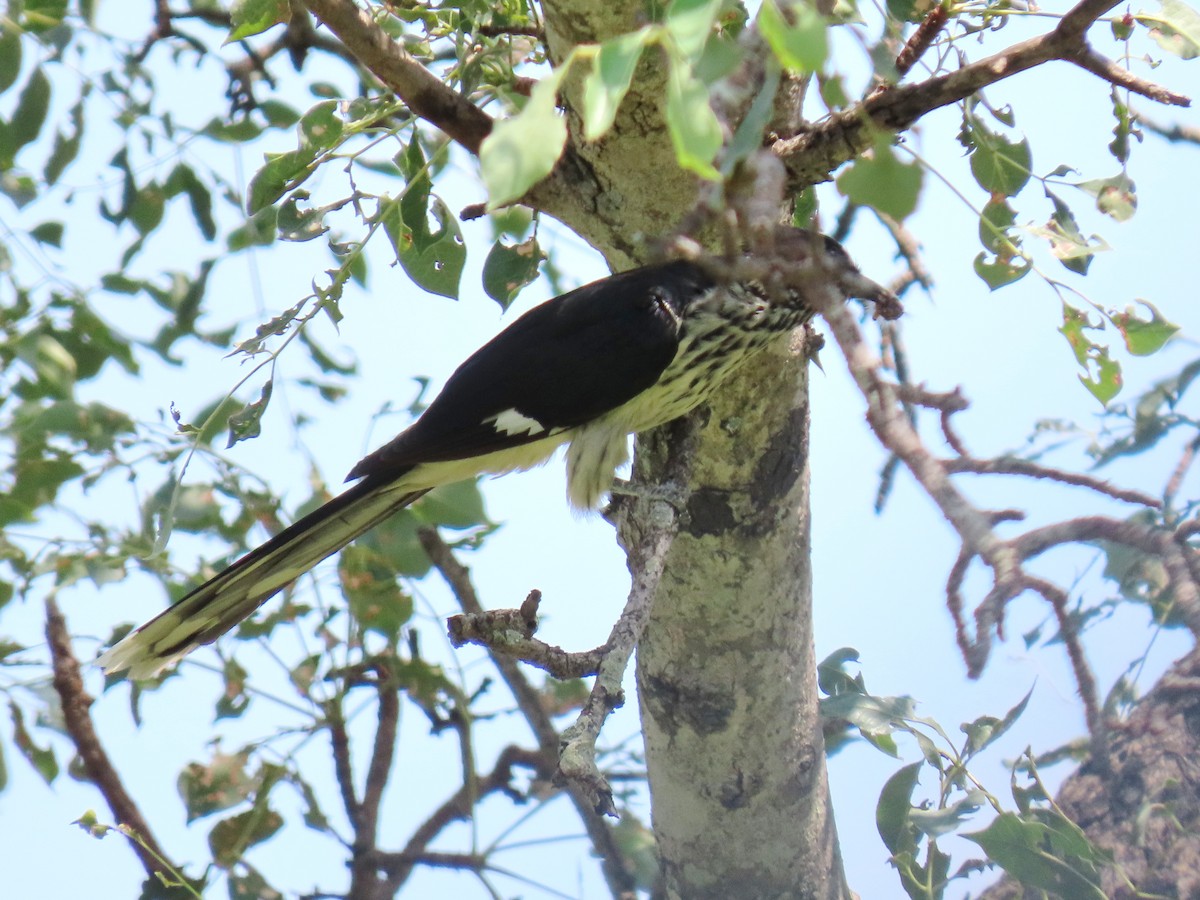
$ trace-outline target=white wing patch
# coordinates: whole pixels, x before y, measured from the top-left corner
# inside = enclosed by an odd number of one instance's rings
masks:
[[[521,435],[538,435],[546,432],[546,428],[538,421],[522,414],[513,407],[484,420],[485,424],[490,422],[496,430],[510,436]]]

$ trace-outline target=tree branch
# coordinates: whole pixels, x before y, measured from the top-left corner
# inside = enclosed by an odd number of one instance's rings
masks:
[[[853,107],[833,114],[805,134],[775,142],[771,149],[786,162],[794,179],[806,184],[828,179],[828,173],[870,146],[874,130],[904,131],[932,110],[958,102],[985,87],[1016,74],[1054,60],[1068,61],[1108,81],[1166,105],[1190,106],[1190,98],[1135,76],[1093,50],[1086,42],[1086,32],[1096,19],[1118,4],[1118,0],[1084,0],[1069,11],[1051,32],[1016,44],[1003,51],[966,65],[956,71],[911,85],[894,86],[877,91]]]
[[[352,0],[304,0],[310,11],[341,40],[354,56],[403,101],[415,115],[434,125],[473,154],[477,154],[481,144],[492,128],[492,119],[463,95],[453,90],[415,59],[374,20],[369,12],[356,5]]]
[[[93,701],[83,687],[79,664],[73,653],[66,622],[54,599],[52,595],[45,600],[46,616],[45,634],[52,658],[53,686],[60,699],[65,727],[88,776],[104,798],[116,821],[137,836],[132,846],[148,876],[153,880],[158,874],[175,879],[177,870],[172,866],[133,799],[125,789],[120,777],[99,740],[90,717],[90,707]]]
[[[451,645],[457,648],[470,643],[538,667],[560,681],[595,675],[607,650],[603,645],[590,651],[570,652],[532,637],[537,627],[537,610],[542,596],[540,591],[532,590],[519,609],[487,610],[478,614],[465,613],[449,617],[447,623]]]
[[[634,882],[630,864],[617,842],[610,826],[594,809],[594,801],[578,784],[568,783],[567,790],[597,854],[602,861],[602,868],[608,887],[615,898],[634,892]],[[521,671],[517,660],[503,653],[493,652],[489,649],[490,656],[512,694],[538,742],[547,776],[553,773],[553,760],[559,758],[560,738],[542,704],[538,693]],[[478,598],[468,570],[457,558],[435,529],[425,528],[418,531],[419,540],[436,568],[450,586],[463,611],[471,616],[482,617],[487,614]]]

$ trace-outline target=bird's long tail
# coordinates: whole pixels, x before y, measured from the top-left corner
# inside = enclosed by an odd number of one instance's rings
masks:
[[[97,662],[109,673],[129,669],[132,679],[150,678],[201,645],[212,642],[251,615],[273,595],[320,562],[398,510],[417,500],[427,490],[406,490],[402,480],[367,478],[285,529],[199,587],[153,619],[139,627],[99,657]]]

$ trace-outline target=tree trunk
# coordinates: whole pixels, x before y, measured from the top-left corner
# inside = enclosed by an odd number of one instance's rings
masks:
[[[638,655],[638,682],[653,814],[667,897],[688,899],[841,898],[847,895],[828,795],[822,734],[817,709],[816,667],[812,636],[808,471],[808,407],[803,335],[756,359],[712,403],[700,432],[686,508]],[[667,448],[659,434],[639,448],[639,478],[659,467]]]

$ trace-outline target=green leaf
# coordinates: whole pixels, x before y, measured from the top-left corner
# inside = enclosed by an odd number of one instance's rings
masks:
[[[699,56],[713,31],[714,24],[722,6],[723,0],[673,0],[667,10],[664,25],[673,42],[674,46],[683,58],[693,60]]]
[[[565,64],[534,86],[526,106],[519,114],[497,123],[481,146],[479,156],[483,179],[488,192],[488,209],[494,209],[520,199],[526,192],[550,173],[561,155],[567,138],[566,120],[556,111],[557,87],[569,66]]]
[[[423,523],[411,508],[402,511],[381,523],[357,541],[357,545],[369,547],[387,562],[393,572],[412,578],[422,578],[431,570],[431,563],[418,538],[417,529]]]
[[[826,695],[833,696],[848,692],[860,694],[867,694],[861,675],[852,676],[844,669],[847,662],[859,662],[859,651],[851,647],[844,647],[833,652],[818,664],[818,687]]]
[[[720,174],[712,164],[724,141],[720,124],[710,105],[708,87],[697,78],[686,63],[672,56],[668,81],[666,118],[677,161],[682,168],[710,180],[718,180]]]
[[[19,96],[16,108],[10,120],[0,130],[0,171],[11,167],[20,149],[37,138],[46,117],[51,96],[51,84],[42,67],[34,69]]]
[[[534,237],[518,244],[510,245],[498,240],[492,247],[484,264],[482,275],[484,289],[488,296],[500,305],[505,310],[525,286],[537,279],[540,262],[546,257]]]
[[[268,206],[253,215],[240,227],[227,234],[226,243],[230,253],[253,246],[268,246],[276,240],[278,210],[273,206]]]
[[[164,186],[167,196],[172,198],[182,192],[186,194],[193,217],[203,237],[211,242],[216,236],[216,225],[212,212],[212,197],[208,187],[202,183],[191,167],[185,164],[179,164],[171,172]]]
[[[234,806],[246,800],[255,789],[255,783],[245,768],[249,759],[248,752],[242,751],[236,754],[215,753],[207,766],[196,762],[188,764],[179,777],[177,786],[186,810],[188,822]]]
[[[1129,352],[1137,356],[1146,356],[1158,352],[1181,328],[1166,320],[1155,306],[1144,300],[1135,301],[1150,311],[1151,316],[1149,320],[1139,318],[1134,307],[1128,307],[1124,313],[1114,314],[1109,318],[1122,334]]]
[[[0,93],[6,91],[15,83],[20,71],[22,59],[22,49],[20,29],[11,24],[6,27],[0,25]]]
[[[915,210],[923,181],[923,171],[916,162],[902,163],[891,148],[892,136],[882,132],[877,137],[870,155],[858,158],[836,180],[839,191],[851,201],[871,208],[890,216],[899,223]]]
[[[230,10],[231,26],[229,34],[224,43],[228,44],[262,32],[277,24],[289,22],[291,18],[291,6],[289,0],[235,0]]]
[[[230,872],[228,876],[228,883],[230,900],[283,900],[283,894],[273,888],[257,870],[246,866],[246,873]]]
[[[266,155],[266,163],[253,177],[250,184],[247,208],[249,214],[253,216],[273,204],[285,193],[303,183],[315,170],[316,151],[310,148],[301,148],[296,150]]]
[[[64,226],[62,222],[45,222],[34,227],[29,233],[38,243],[47,244],[57,247],[61,247],[64,233]]]
[[[9,704],[10,714],[13,726],[13,742],[17,749],[34,768],[48,785],[53,783],[59,772],[59,767],[52,747],[40,747],[34,742],[25,725],[23,712],[17,704],[10,700]]]
[[[886,847],[894,855],[906,852],[915,854],[917,847],[917,833],[910,820],[910,815],[913,809],[912,798],[923,763],[916,762],[905,766],[888,779],[879,797],[876,810],[876,824],[878,832]]]
[[[1063,201],[1047,188],[1045,194],[1053,202],[1054,210],[1050,219],[1043,227],[1030,229],[1033,233],[1046,239],[1050,245],[1051,252],[1066,268],[1079,274],[1086,274],[1095,253],[1109,249],[1108,245],[1097,235],[1092,235],[1089,239],[1082,234],[1072,211]]]
[[[1085,366],[1090,352],[1096,345],[1084,334],[1084,330],[1102,330],[1103,325],[1093,325],[1085,312],[1064,302],[1063,307],[1063,323],[1058,330],[1068,342],[1080,366]]]
[[[208,840],[214,863],[223,868],[229,868],[239,861],[249,848],[272,837],[283,826],[283,818],[264,804],[256,804],[254,808],[217,823],[210,832]]]
[[[962,822],[980,809],[987,801],[987,796],[984,791],[976,789],[970,791],[963,797],[945,806],[933,808],[910,808],[909,821],[920,833],[934,838],[957,831]]]
[[[1005,260],[1010,260],[1019,253],[1020,243],[1020,236],[1013,231],[1016,217],[1016,212],[1005,198],[993,197],[985,206],[981,214],[979,226],[980,241],[985,248]]]
[[[296,242],[305,242],[316,238],[328,232],[330,228],[324,222],[324,218],[327,213],[342,205],[337,203],[322,207],[310,207],[302,210],[299,204],[306,202],[310,197],[309,191],[297,189],[280,205],[277,221],[279,236],[281,240]]]
[[[344,124],[338,113],[339,101],[329,100],[315,105],[302,116],[299,124],[300,146],[304,148],[327,150],[337,146],[343,136]]]
[[[162,221],[165,210],[165,194],[162,188],[156,184],[151,183],[137,191],[132,202],[127,210],[128,218],[140,235],[145,236],[154,230]]]
[[[1001,720],[991,716],[983,716],[961,727],[968,739],[964,755],[968,758],[977,754],[1007,732],[1024,711],[1032,695],[1032,686],[1022,700],[1008,711]]]
[[[52,151],[45,165],[43,174],[47,184],[55,184],[70,163],[77,157],[82,141],[84,121],[84,108],[82,97],[71,109],[69,113],[73,128],[71,135],[66,137],[60,129],[56,131]]]
[[[402,202],[392,202],[386,205],[382,223],[401,265],[412,280],[426,291],[457,300],[462,271],[467,257],[458,220],[440,198],[431,196],[428,213],[422,211],[416,216],[405,216],[411,209]],[[436,227],[431,229],[429,223],[429,214],[435,219]]]
[[[22,23],[29,32],[40,34],[46,32],[62,24],[67,12],[67,0],[26,0],[23,11]]]
[[[397,581],[397,572],[390,559],[382,554],[373,545],[373,534],[342,550],[338,564],[339,580],[353,618],[363,629],[381,634],[390,642],[398,640],[401,630],[413,614],[413,599],[402,590]]]
[[[1000,814],[985,830],[961,835],[980,846],[991,860],[1024,885],[1048,891],[1059,897],[1069,897],[1073,900],[1103,900],[1107,896],[1100,887],[1095,861],[1101,856],[1075,826],[1053,813],[1048,814],[1058,821],[1044,822],[1007,812]]]
[[[456,529],[464,529],[491,524],[486,515],[482,495],[477,481],[470,479],[441,486],[428,493],[413,508],[415,515],[425,524]]]
[[[1177,373],[1156,383],[1153,387],[1138,397],[1134,406],[1135,412],[1133,433],[1114,442],[1097,455],[1096,466],[1100,466],[1120,456],[1137,454],[1154,447],[1170,430],[1165,412],[1175,409],[1182,396],[1200,376],[1200,360],[1194,360],[1186,365]]]
[[[1032,262],[1022,257],[1014,257],[1007,260],[999,256],[988,262],[986,253],[980,252],[972,263],[976,274],[988,285],[990,290],[994,290],[1020,280],[1032,270]]]
[[[256,123],[248,117],[229,122],[214,117],[199,133],[214,140],[227,143],[241,143],[253,140],[260,136],[264,130]]]
[[[290,127],[298,122],[301,116],[293,107],[279,100],[269,99],[261,102],[257,107],[258,112],[262,114],[270,127],[283,129]]]
[[[617,37],[603,43],[593,61],[591,70],[584,81],[583,102],[584,136],[586,140],[595,140],[607,132],[612,125],[621,102],[628,90],[642,51],[653,34],[648,26],[634,32]]]
[[[1157,16],[1144,13],[1137,14],[1134,18],[1149,29],[1150,36],[1157,42],[1162,49],[1185,60],[1200,57],[1200,13],[1180,0],[1161,0],[1161,13]]]
[[[226,718],[239,718],[246,710],[250,702],[250,698],[245,689],[247,674],[246,670],[234,660],[228,658],[224,663],[222,672],[224,683],[224,688],[216,704],[214,719],[218,720]]]
[[[721,161],[721,175],[728,178],[738,165],[760,149],[763,145],[765,136],[775,111],[775,103],[780,77],[780,72],[777,66],[769,65],[761,86],[738,126]]]
[[[1130,155],[1130,136],[1136,136],[1140,141],[1142,137],[1142,132],[1136,128],[1136,123],[1128,105],[1123,98],[1122,92],[1114,86],[1111,92],[1113,111],[1116,122],[1112,131],[1114,138],[1108,146],[1111,153],[1123,166],[1127,163]]]
[[[1023,138],[1017,142],[989,129],[973,112],[970,106],[964,114],[963,125],[959,138],[971,150],[970,165],[972,173],[979,185],[989,193],[1015,197],[1030,179],[1032,171],[1032,154],[1028,141]]]
[[[1108,348],[1099,348],[1090,355],[1087,374],[1079,374],[1080,380],[1089,391],[1104,407],[1119,393],[1123,386],[1120,364],[1110,358]]]
[[[820,71],[828,54],[828,46],[825,20],[811,3],[803,2],[788,3],[786,11],[780,9],[776,0],[764,0],[759,12],[758,25],[763,36],[781,65],[790,70],[803,73]]]
[[[818,198],[814,187],[810,185],[802,190],[794,199],[793,206],[792,224],[799,228],[811,229],[818,211]]]
[[[273,388],[273,379],[268,379],[263,386],[258,399],[246,405],[240,410],[228,417],[228,439],[226,445],[226,450],[232,447],[238,442],[258,437],[261,433],[261,419],[269,403]]]
[[[1093,180],[1077,183],[1076,187],[1096,198],[1096,209],[1118,221],[1122,222],[1132,218],[1137,208],[1136,188],[1134,182],[1123,172],[1122,172],[1109,178]]]

